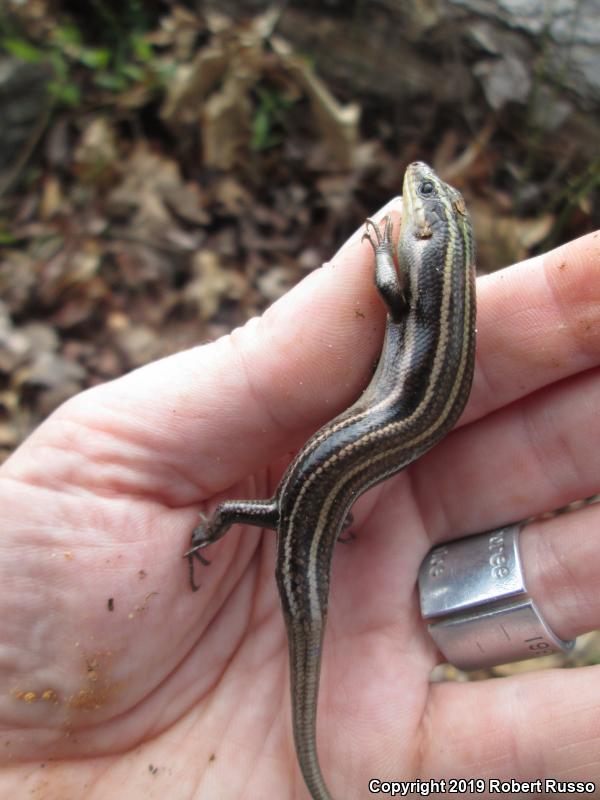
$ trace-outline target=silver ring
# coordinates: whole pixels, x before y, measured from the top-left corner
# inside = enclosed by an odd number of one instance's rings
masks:
[[[575,641],[563,641],[554,634],[527,592],[518,547],[518,535],[523,523],[516,523],[492,531],[442,544],[430,551],[421,565],[418,582],[422,617],[428,624],[429,632],[447,661],[461,669],[476,669],[559,652],[570,652]]]

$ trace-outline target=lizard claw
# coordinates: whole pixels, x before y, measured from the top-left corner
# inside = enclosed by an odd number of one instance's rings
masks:
[[[194,582],[194,558],[198,560],[203,566],[208,566],[211,562],[203,556],[199,551],[208,545],[211,541],[204,539],[208,519],[203,512],[199,512],[201,521],[194,529],[192,533],[192,546],[184,553],[183,558],[188,559],[190,584],[193,591],[196,591],[201,587]]]
[[[367,239],[375,251],[384,244],[387,245],[391,243],[392,223],[392,217],[388,214],[383,219],[384,226],[383,233],[378,225],[370,218],[365,219],[365,232],[361,238],[361,242]]]

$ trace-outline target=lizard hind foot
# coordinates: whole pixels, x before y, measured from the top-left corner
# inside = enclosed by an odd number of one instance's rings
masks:
[[[188,559],[190,584],[193,591],[197,591],[201,586],[195,583],[194,576],[194,559],[196,559],[204,566],[210,566],[210,561],[199,552],[210,543],[210,539],[206,535],[206,531],[208,519],[204,513],[198,512],[201,520],[192,532],[191,541],[192,546],[184,553],[183,558]]]

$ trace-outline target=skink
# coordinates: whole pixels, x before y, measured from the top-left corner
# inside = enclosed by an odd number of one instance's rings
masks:
[[[467,401],[473,376],[475,339],[474,247],[470,221],[461,195],[438,177],[431,168],[421,162],[408,165],[403,182],[403,210],[396,255],[394,260],[391,218],[386,218],[383,231],[368,219],[366,237],[375,250],[375,282],[387,311],[385,337],[376,372],[363,394],[353,405],[314,434],[290,464],[271,500],[225,501],[194,530],[188,556],[193,589],[192,558],[207,563],[200,551],[223,536],[234,523],[245,523],[278,531],[276,577],[288,636],[294,742],[300,768],[313,800],[332,800],[319,767],[316,745],[316,716],[321,657],[326,619],[333,549],[355,500],[367,489],[405,468],[441,440],[455,424]]]

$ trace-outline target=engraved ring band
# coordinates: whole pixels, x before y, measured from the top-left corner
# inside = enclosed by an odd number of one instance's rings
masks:
[[[429,632],[447,661],[459,668],[468,670],[487,667],[558,652],[568,652],[574,647],[574,641],[564,641],[554,634],[527,591],[519,550],[519,534],[523,523],[517,523],[481,534],[441,544],[429,552],[421,565],[418,582],[422,617],[427,622]]]

